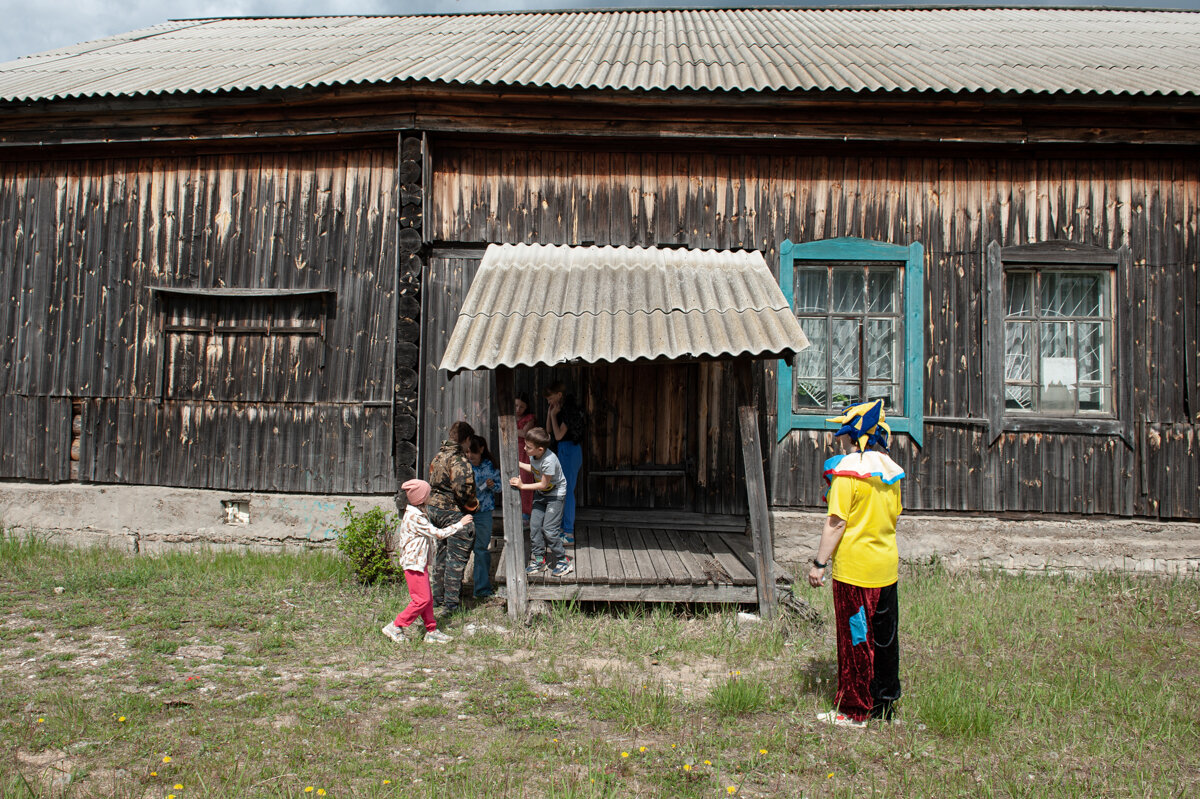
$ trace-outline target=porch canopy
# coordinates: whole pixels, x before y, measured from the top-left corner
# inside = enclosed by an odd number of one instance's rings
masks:
[[[525,244],[488,246],[460,312],[439,368],[452,373],[480,368],[550,366],[573,362],[593,363],[666,359],[733,358],[790,358],[809,344],[782,292],[760,252]]]
[[[740,396],[738,409],[753,549],[749,563],[756,587],[749,590],[765,616],[774,611],[774,565],[758,426],[759,409],[750,366],[751,359],[783,358],[789,360],[810,344],[760,252],[493,243],[484,254],[444,352],[440,368],[451,373],[480,369],[495,369],[501,445],[500,469],[506,484],[517,463],[516,419],[512,416],[513,368],[557,365],[721,359],[735,361]],[[523,617],[527,598],[593,598],[605,591],[592,574],[547,579],[530,587],[524,570],[525,544],[517,502],[504,505],[505,543],[503,569],[510,616]],[[664,576],[661,591],[649,584],[635,595],[643,600],[727,601],[740,595],[729,585],[693,586],[685,591]],[[722,558],[736,569],[735,551],[711,552],[715,564]],[[696,552],[699,572],[709,560]]]

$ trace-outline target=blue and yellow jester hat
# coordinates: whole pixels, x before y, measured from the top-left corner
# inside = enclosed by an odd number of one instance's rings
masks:
[[[890,429],[884,421],[885,414],[882,400],[855,405],[847,408],[841,416],[829,418],[825,421],[842,425],[834,435],[850,435],[855,439],[860,450],[865,451],[870,445],[878,445],[887,449],[890,438]]]

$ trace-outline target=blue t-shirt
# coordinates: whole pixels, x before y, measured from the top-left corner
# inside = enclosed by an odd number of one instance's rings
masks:
[[[552,451],[547,448],[541,458],[530,457],[530,463],[534,476],[534,482],[540,482],[543,476],[548,477],[549,487],[544,491],[537,492],[542,496],[562,499],[566,498],[566,483],[564,473],[560,461]]]
[[[472,467],[474,475],[477,496],[480,512],[494,511],[495,507],[495,498],[500,492],[501,475],[495,465],[490,460],[481,460],[481,465]],[[493,480],[493,486],[491,490],[486,488],[486,481],[489,479]]]

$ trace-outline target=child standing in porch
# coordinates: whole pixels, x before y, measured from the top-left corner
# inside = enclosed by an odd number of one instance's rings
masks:
[[[421,616],[425,629],[424,640],[435,643],[447,643],[453,638],[439,631],[434,616],[429,574],[436,541],[455,535],[473,522],[472,516],[468,514],[449,526],[442,528],[434,527],[425,513],[425,506],[432,487],[425,480],[413,479],[401,484],[408,503],[400,526],[398,546],[400,551],[399,559],[410,595],[410,603],[394,620],[382,628],[382,633],[394,641],[402,643],[416,618]]]
[[[489,548],[493,527],[495,500],[501,489],[501,477],[485,439],[478,435],[472,435],[467,444],[467,457],[473,468],[479,509],[474,515],[475,532],[473,579],[474,597],[485,598],[494,594],[490,581],[490,559]]]
[[[510,479],[510,485],[520,490],[534,490],[534,496],[530,526],[531,558],[526,569],[527,574],[534,575],[548,568],[547,550],[552,560],[551,576],[562,577],[574,570],[572,559],[566,555],[563,542],[562,525],[563,510],[567,489],[562,467],[554,453],[549,450],[550,436],[543,428],[535,427],[527,430],[525,447],[530,459],[530,464],[519,463],[521,473],[530,472],[534,482],[524,483],[519,475]]]

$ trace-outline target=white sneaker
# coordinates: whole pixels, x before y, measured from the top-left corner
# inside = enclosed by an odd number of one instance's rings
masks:
[[[393,621],[384,626],[381,630],[382,633],[396,643],[403,643],[406,639],[403,631],[395,625]]]
[[[453,637],[438,630],[432,630],[425,633],[424,639],[426,642],[439,643],[448,643],[454,640]]]
[[[859,729],[867,728],[867,721],[858,721],[835,710],[817,714],[817,720],[837,726]]]

